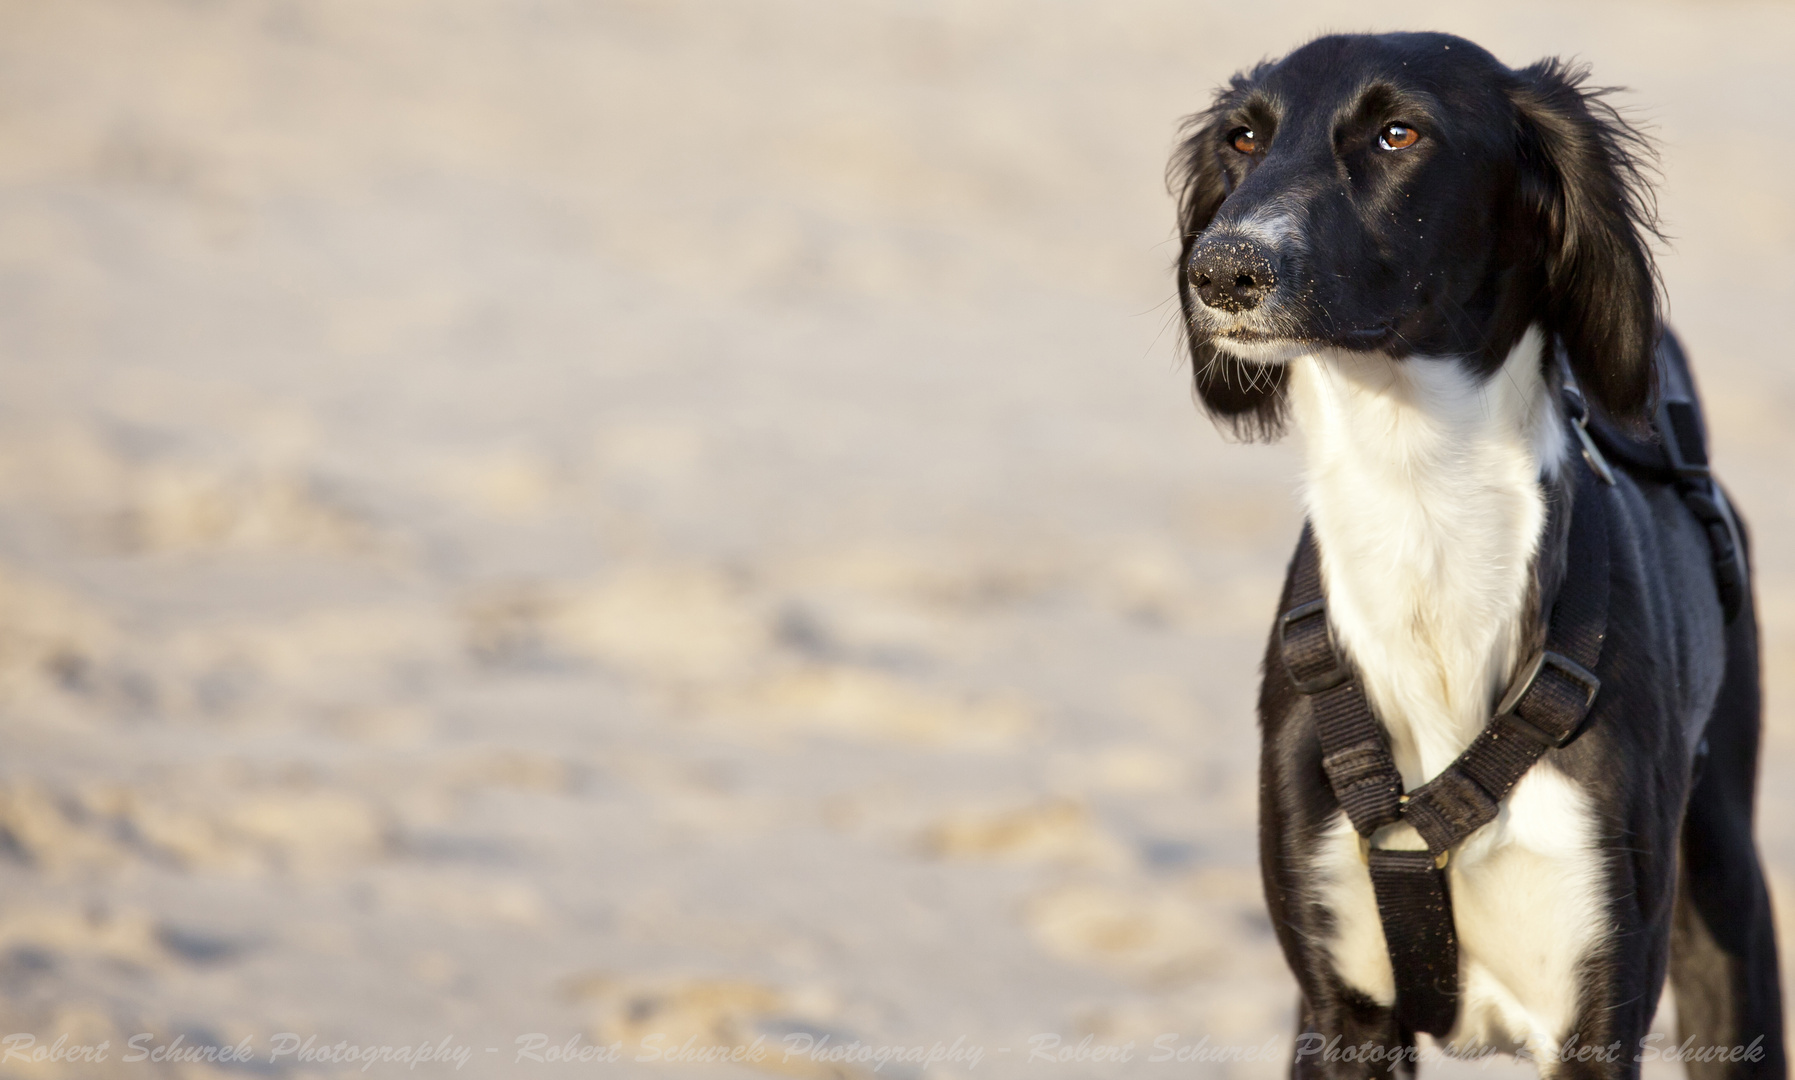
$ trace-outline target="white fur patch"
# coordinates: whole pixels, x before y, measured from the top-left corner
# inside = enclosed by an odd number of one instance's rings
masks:
[[[1389,733],[1394,758],[1407,788],[1416,788],[1450,764],[1483,728],[1519,657],[1533,559],[1546,519],[1540,476],[1556,475],[1568,452],[1556,403],[1541,373],[1541,334],[1530,329],[1496,375],[1481,383],[1453,360],[1333,353],[1290,361],[1292,412],[1306,440],[1305,502],[1317,537],[1335,639],[1355,662],[1368,698]],[[1462,999],[1452,1045],[1541,1052],[1561,1044],[1575,1016],[1579,963],[1604,935],[1593,810],[1586,792],[1543,761],[1514,788],[1497,818],[1454,851],[1449,870],[1460,948]],[[1326,904],[1336,915],[1336,932],[1328,944],[1340,976],[1383,1004],[1394,999],[1393,975],[1356,835],[1342,815],[1317,862]],[[1386,847],[1423,848],[1420,837],[1405,824],[1380,841]]]
[[[1305,249],[1307,237],[1297,214],[1274,201],[1261,206],[1257,213],[1230,226],[1230,231],[1258,242],[1268,250],[1279,252],[1301,251]]]

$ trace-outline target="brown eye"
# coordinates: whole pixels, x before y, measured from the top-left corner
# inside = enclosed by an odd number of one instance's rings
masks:
[[[1257,146],[1255,133],[1251,128],[1236,128],[1230,135],[1230,142],[1233,148],[1240,153],[1250,155],[1256,152]]]
[[[1419,140],[1419,133],[1411,127],[1401,124],[1389,124],[1379,134],[1378,145],[1385,150],[1401,150],[1413,145]]]

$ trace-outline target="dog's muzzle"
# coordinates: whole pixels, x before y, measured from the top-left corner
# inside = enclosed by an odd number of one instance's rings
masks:
[[[1254,240],[1238,234],[1223,233],[1218,235],[1204,234],[1193,247],[1186,268],[1192,289],[1204,306],[1222,312],[1233,314],[1253,310],[1278,283],[1276,254]]]

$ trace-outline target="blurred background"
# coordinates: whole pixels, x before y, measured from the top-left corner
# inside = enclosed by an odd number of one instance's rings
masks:
[[[649,1032],[700,1046],[810,1036],[963,1049],[926,1075],[1280,1075],[1281,1063],[1144,1064],[1154,1039],[1246,1047],[1289,1037],[1294,991],[1264,917],[1254,854],[1255,669],[1297,523],[1294,446],[1229,446],[1192,407],[1174,330],[1172,213],[1162,174],[1180,122],[1232,71],[1328,30],[1443,29],[1472,37],[1515,66],[1555,53],[1588,59],[1662,141],[1665,283],[1710,405],[1718,464],[1755,528],[1769,703],[1761,840],[1782,903],[1795,898],[1795,368],[1790,364],[1795,9],[1784,3],[1354,3],[521,0],[7,0],[0,21],[0,1032],[113,1044],[107,1066],[0,1061],[0,1075],[295,1075],[331,1069],[264,1059],[280,1031],[360,1046],[454,1042],[473,1048],[464,1075],[516,1076],[516,1037],[626,1043],[614,1075],[661,1074],[627,1059]],[[158,1045],[252,1041],[263,1063],[228,1070],[119,1061],[136,1032]],[[1024,1063],[1039,1036],[1137,1048],[1135,1065]],[[866,1068],[776,1058],[757,1067],[800,1077],[870,1076]],[[679,1065],[679,1075],[747,1077],[750,1067]]]

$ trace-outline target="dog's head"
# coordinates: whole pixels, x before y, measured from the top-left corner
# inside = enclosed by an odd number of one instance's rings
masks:
[[[1650,149],[1579,72],[1553,59],[1513,71],[1471,42],[1441,33],[1327,36],[1232,79],[1209,109],[1191,118],[1171,171],[1183,239],[1179,289],[1199,397],[1210,413],[1246,437],[1275,435],[1282,429],[1286,360],[1324,350],[1375,352],[1414,362],[1457,362],[1489,377],[1534,322],[1562,342],[1579,385],[1606,412],[1623,423],[1644,416],[1652,396],[1651,357],[1656,331],[1655,272],[1642,234],[1654,229],[1650,190],[1639,171]]]

